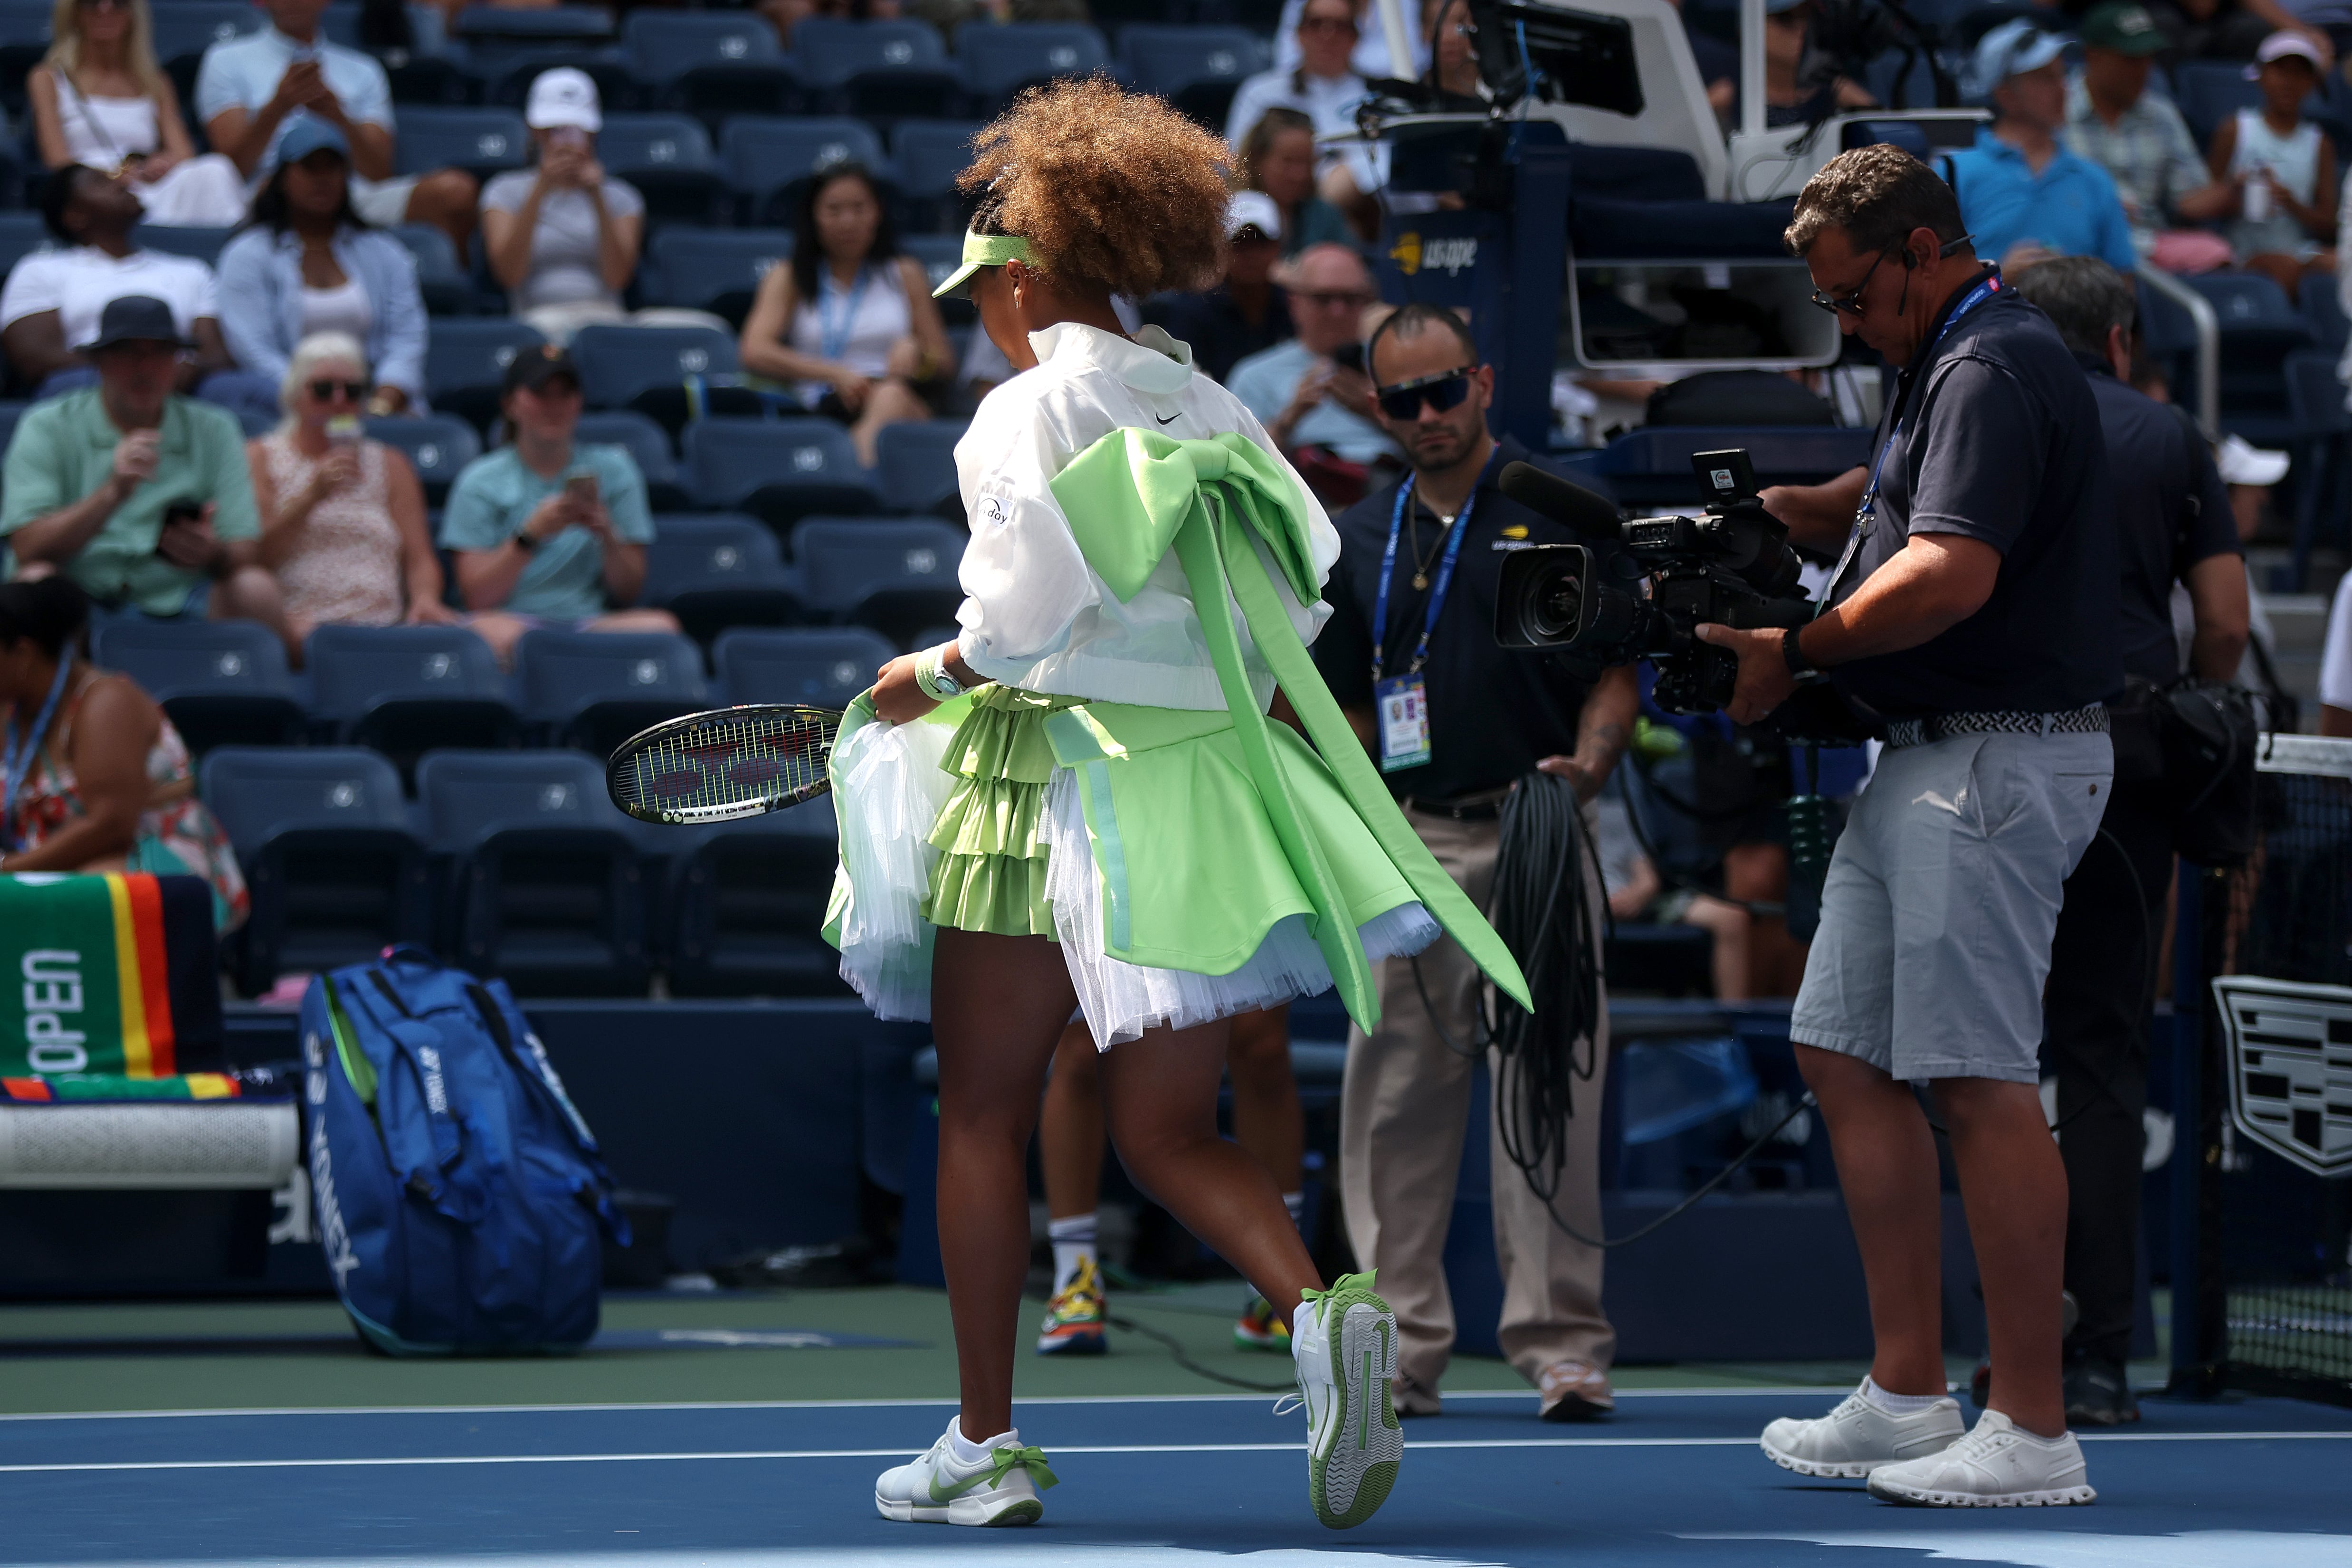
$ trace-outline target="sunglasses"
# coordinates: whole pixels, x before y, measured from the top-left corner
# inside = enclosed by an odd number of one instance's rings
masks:
[[[368,383],[362,381],[349,381],[321,378],[307,383],[307,391],[313,400],[323,402],[332,401],[339,392],[350,401],[356,402],[363,399],[369,391]]]
[[[1865,312],[1862,298],[1879,266],[1897,250],[1882,251],[1860,280],[1851,290],[1840,295],[1834,295],[1819,288],[1812,290],[1810,300],[1818,308],[1832,314],[1845,313],[1859,318]],[[1948,258],[1958,249],[1971,242],[1973,235],[1965,234],[1941,246],[1937,253],[1938,259]]]
[[[1433,412],[1443,414],[1463,404],[1470,390],[1470,369],[1465,368],[1417,378],[1376,390],[1377,404],[1386,417],[1401,423],[1417,419],[1424,402]]]

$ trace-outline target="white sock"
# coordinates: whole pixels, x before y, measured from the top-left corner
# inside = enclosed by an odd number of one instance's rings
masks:
[[[1295,1228],[1298,1229],[1304,1238],[1303,1229],[1305,1199],[1303,1191],[1295,1191],[1283,1194],[1283,1202]]]
[[[1049,1220],[1048,1235],[1053,1249],[1055,1272],[1053,1291],[1059,1294],[1077,1273],[1082,1263],[1095,1261],[1097,1229],[1097,1216],[1090,1213]]]
[[[988,1463],[992,1450],[1003,1446],[1020,1446],[1016,1428],[976,1445],[964,1437],[960,1418],[950,1424],[948,1435],[950,1459],[960,1468],[968,1469]]]
[[[1945,1398],[1947,1395],[1914,1396],[1895,1394],[1882,1388],[1867,1374],[1862,1385],[1862,1392],[1866,1400],[1875,1407],[1891,1415],[1907,1415],[1927,1407]]]

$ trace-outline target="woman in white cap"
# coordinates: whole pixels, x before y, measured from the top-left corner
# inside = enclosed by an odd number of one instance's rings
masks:
[[[535,156],[533,167],[500,174],[484,188],[481,198],[482,234],[491,272],[508,293],[511,312],[554,342],[565,345],[582,327],[594,323],[709,326],[724,331],[727,323],[705,312],[667,309],[627,310],[621,298],[638,265],[645,225],[643,198],[632,185],[608,176],[595,156],[595,136],[603,121],[595,82],[583,72],[565,66],[543,72],[532,81],[524,109]]]
[[[246,205],[243,181],[232,161],[218,154],[196,154],[171,81],[155,62],[148,0],[56,0],[52,18],[52,44],[26,83],[41,162],[52,172],[79,164],[109,173],[139,195],[147,223],[168,226],[231,226],[243,220]]]
[[[2303,111],[2304,101],[2324,85],[2326,69],[2319,48],[2301,32],[2281,30],[2265,38],[2246,75],[2260,86],[2263,107],[2242,110],[2217,127],[2207,157],[2215,182],[2235,186],[2234,209],[2224,234],[2244,267],[2272,278],[2294,299],[2304,275],[2334,273],[2339,172],[2333,142]]]

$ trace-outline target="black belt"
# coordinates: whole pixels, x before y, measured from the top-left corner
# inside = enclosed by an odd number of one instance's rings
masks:
[[[2066,733],[2105,733],[2110,728],[2108,710],[2104,704],[2095,704],[2074,710],[2053,713],[2030,713],[2018,711],[1958,712],[1887,721],[1885,744],[1891,747],[1916,746],[1965,734],[2029,734],[2042,736]]]
[[[1401,808],[1410,811],[1462,821],[1486,821],[1497,820],[1501,803],[1510,791],[1506,788],[1498,790],[1481,792],[1448,800],[1408,796],[1400,800]]]

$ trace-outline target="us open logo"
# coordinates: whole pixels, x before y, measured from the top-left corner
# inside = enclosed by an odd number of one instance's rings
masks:
[[[2226,1031],[2231,1116],[2240,1134],[2309,1173],[2326,1178],[2352,1173],[2352,988],[2226,976],[2211,982]]]

